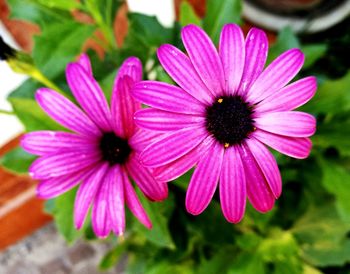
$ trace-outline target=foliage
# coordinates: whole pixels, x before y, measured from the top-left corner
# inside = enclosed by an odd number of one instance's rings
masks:
[[[224,221],[217,197],[204,213],[196,217],[187,214],[184,207],[184,200],[189,174],[183,176],[170,184],[171,197],[163,203],[151,203],[139,193],[140,198],[153,223],[153,230],[147,230],[133,218],[127,215],[127,231],[123,239],[110,236],[107,240],[115,245],[100,262],[100,269],[106,269],[118,263],[120,258],[126,259],[125,273],[180,273],[281,274],[291,274],[350,273],[350,141],[350,71],[334,79],[328,68],[319,65],[333,46],[333,40],[312,42],[299,39],[290,29],[286,28],[280,32],[269,53],[268,62],[289,48],[298,47],[305,53],[306,61],[301,77],[314,74],[318,77],[319,88],[315,97],[301,109],[316,116],[318,123],[317,134],[312,138],[314,146],[309,158],[302,161],[278,155],[277,159],[283,177],[284,191],[274,210],[266,214],[257,213],[248,205],[246,215],[241,223],[234,225]],[[129,31],[122,47],[117,48],[112,27],[115,14],[122,2],[109,0],[100,1],[94,0],[77,1],[57,0],[10,0],[12,17],[38,24],[42,31],[36,38],[32,56],[35,66],[52,82],[70,97],[64,75],[65,64],[75,60],[84,47],[87,39],[92,39],[98,42],[105,51],[103,60],[93,51],[88,51],[92,61],[94,74],[109,99],[114,77],[118,67],[125,57],[132,55],[139,57],[145,66],[145,79],[152,75],[161,81],[173,82],[158,64],[155,51],[162,43],[170,43],[182,47],[179,38],[179,25],[191,24],[201,25],[214,41],[218,41],[221,26],[229,22],[240,23],[241,1],[235,0],[215,1],[207,0],[207,12],[204,18],[199,18],[189,4],[183,0],[179,22],[171,28],[165,28],[153,17],[135,13],[128,13]],[[34,100],[35,89],[43,85],[31,79],[12,92],[8,98],[17,116],[28,131],[47,129],[64,130],[41,110]],[[47,203],[47,210],[54,215],[58,230],[70,243],[82,236],[89,240],[94,239],[89,223],[79,233],[74,229],[72,217],[75,189],[63,195]],[[17,172],[24,173],[35,158],[18,148],[0,159],[3,166]],[[91,23],[84,23],[74,19],[73,10],[89,16]],[[341,37],[348,35],[345,30],[336,37],[349,49],[349,40]],[[96,32],[101,32],[106,39],[99,39]],[[347,57],[337,55],[334,60]]]

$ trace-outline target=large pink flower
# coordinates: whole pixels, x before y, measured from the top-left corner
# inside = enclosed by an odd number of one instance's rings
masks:
[[[138,198],[129,179],[129,175],[146,196],[157,201],[165,199],[168,193],[167,186],[156,182],[148,169],[139,164],[139,153],[144,144],[151,135],[144,133],[136,127],[133,121],[134,112],[142,107],[131,97],[130,90],[133,84],[141,80],[142,76],[142,66],[139,60],[133,57],[127,59],[121,67],[116,78],[113,90],[110,109],[101,88],[93,77],[89,58],[83,54],[78,62],[69,64],[66,71],[67,80],[74,96],[81,108],[53,90],[43,88],[36,91],[36,100],[44,111],[52,118],[73,132],[44,131],[32,132],[25,135],[21,142],[22,148],[31,153],[40,156],[30,167],[30,175],[35,179],[40,180],[37,190],[38,196],[44,198],[53,198],[67,191],[80,183],[75,202],[74,221],[77,228],[81,228],[91,204],[93,204],[92,213],[92,223],[95,233],[100,237],[106,237],[112,231],[118,235],[122,234],[125,229],[125,219],[124,202],[131,211],[146,227],[151,228],[151,223]]]
[[[252,28],[245,39],[239,26],[227,23],[222,30],[218,50],[203,30],[193,24],[182,28],[182,38],[187,55],[171,45],[162,45],[158,51],[158,57],[163,67],[180,87],[153,81],[144,81],[134,85],[133,92],[134,97],[152,108],[137,111],[135,116],[136,124],[148,130],[165,133],[162,137],[147,147],[140,156],[144,165],[153,168],[156,178],[161,181],[171,181],[197,165],[188,187],[186,199],[187,211],[195,215],[200,214],[207,206],[211,200],[218,184],[223,214],[229,222],[239,222],[245,213],[246,196],[255,209],[261,212],[272,210],[275,200],[280,196],[282,187],[280,173],[275,159],[265,145],[291,157],[306,158],[311,150],[311,141],[307,138],[315,133],[315,118],[309,114],[293,110],[308,101],[314,95],[316,88],[316,81],[314,77],[307,77],[287,85],[303,66],[304,56],[300,50],[292,49],[285,52],[264,69],[268,50],[268,42],[264,32],[256,28]]]

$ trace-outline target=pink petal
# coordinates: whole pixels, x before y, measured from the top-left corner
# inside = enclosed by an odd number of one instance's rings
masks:
[[[91,219],[92,217],[92,228],[96,235],[100,238],[106,238],[109,234],[112,228],[111,225],[111,221],[109,218],[108,206],[109,200],[109,184],[107,180],[103,180],[100,184],[100,187],[98,191],[93,205]],[[110,172],[106,173],[106,177],[108,176]]]
[[[150,220],[140,202],[135,191],[132,186],[128,178],[124,176],[124,190],[125,200],[128,207],[135,217],[146,227],[150,229],[152,228],[152,224]]]
[[[166,165],[158,167],[153,169],[153,174],[157,181],[164,182],[169,182],[176,179],[185,173],[193,167],[199,160],[201,155],[207,151],[214,141],[214,139],[209,135],[203,142],[186,154],[178,159]]]
[[[215,97],[217,96],[221,96],[225,86],[224,72],[220,58],[214,44],[212,42],[206,33],[200,28],[194,25],[188,25],[182,29],[181,34],[184,45],[192,63],[197,72],[205,84]]]
[[[260,75],[254,83],[249,90],[247,94],[247,100],[254,104],[259,102],[274,93],[278,90],[285,86],[288,82],[292,80],[301,68],[304,62],[304,56],[302,52],[298,49],[292,49],[285,52],[275,59]]]
[[[77,172],[83,169],[93,165],[100,160],[100,156],[99,152],[70,151],[58,154],[46,155],[39,158],[33,162],[29,169],[29,173],[32,178],[37,179],[44,179],[52,177],[56,177],[68,174]]]
[[[307,113],[295,111],[286,111],[282,112],[276,112],[261,114],[261,117],[254,118],[255,124],[256,127],[266,131],[280,135],[288,136],[293,137],[308,137],[314,134],[316,130],[316,121],[315,117]]]
[[[108,174],[107,174],[105,179],[109,189],[108,193],[108,208],[112,229],[115,234],[119,236],[123,234],[125,230],[125,219],[124,196],[124,181],[128,180],[127,176],[125,172],[120,165],[116,165],[111,167]]]
[[[259,29],[255,28],[251,28],[246,38],[245,43],[245,63],[242,77],[239,89],[239,94],[244,95],[248,89],[249,90],[251,86],[262,72],[264,68],[268,53],[268,40],[265,32]]]
[[[77,62],[80,66],[84,68],[84,69],[87,73],[88,75],[92,77],[93,75],[93,73],[91,63],[89,58],[87,54],[86,53],[82,53],[84,54],[81,54]]]
[[[162,136],[162,133],[142,129],[138,129],[134,135],[128,140],[129,144],[132,148],[132,149],[138,153],[141,153],[149,144],[154,142]]]
[[[203,105],[197,100],[182,89],[172,85],[160,82],[152,81],[143,81],[136,84],[133,88],[132,92],[134,97],[141,102],[152,107],[167,111],[188,114],[196,114],[202,115],[205,111],[205,106]]]
[[[38,131],[25,134],[21,139],[21,145],[23,149],[32,154],[38,155],[40,156],[46,154],[58,153],[59,152],[76,150],[80,148],[84,149],[96,147],[98,141],[87,137],[67,132],[49,131]]]
[[[137,153],[130,157],[130,159],[126,165],[128,172],[137,185],[141,190],[144,194],[146,196],[150,199],[156,201],[160,201],[165,199],[168,195],[168,189],[166,184],[157,182],[152,175],[149,169],[140,164]]]
[[[94,123],[85,115],[85,113],[70,101],[60,94],[52,90],[46,88],[38,89],[35,95],[36,100],[42,109],[53,119],[62,125],[71,130],[81,134],[86,135],[100,136],[101,133]]]
[[[200,160],[193,174],[186,193],[186,208],[188,212],[194,215],[197,215],[203,212],[210,202],[215,192],[218,182],[221,170],[224,153],[224,148],[219,142],[214,142]]]
[[[189,58],[181,51],[175,47],[168,44],[164,44],[158,48],[157,54],[159,60],[163,67],[166,71],[174,80],[178,85],[195,98],[201,102],[205,104],[210,104],[214,99],[211,93],[202,81],[193,66]]]
[[[173,131],[185,128],[186,127],[200,125],[204,125],[206,119],[203,117],[193,115],[177,113],[164,111],[156,109],[149,108],[147,109],[139,110],[135,115],[135,123],[142,128],[149,130],[165,132]]]
[[[314,95],[316,91],[317,87],[317,82],[316,77],[306,77],[295,82],[283,88],[266,98],[258,104],[256,105],[255,110],[257,112],[265,112],[272,111],[270,112],[283,111],[287,111],[292,110],[304,104],[310,100]]]
[[[269,184],[270,188],[276,199],[281,195],[282,189],[282,181],[278,166],[276,161],[274,157],[264,145],[255,139],[246,139],[246,143],[257,163],[265,177],[268,184]]]
[[[302,159],[306,158],[309,156],[312,146],[310,139],[306,138],[292,138],[284,136],[278,135],[257,129],[252,135],[255,138],[281,153],[295,158]]]
[[[63,176],[56,177],[43,180],[38,184],[36,191],[38,197],[45,199],[50,199],[58,196],[68,191],[77,185],[89,175],[90,173],[89,169],[84,169],[77,172],[68,174]]]
[[[150,145],[141,153],[140,158],[142,162],[145,166],[154,167],[161,166],[170,163],[186,154],[202,142],[208,135],[204,129],[200,128],[190,127],[167,134],[164,135],[156,141]]]
[[[74,205],[74,222],[76,229],[80,229],[82,226],[87,215],[90,206],[93,201],[94,200],[99,188],[103,181],[109,165],[106,163],[99,165],[97,165],[95,169],[91,171],[90,176],[89,175],[80,186],[77,192]]]
[[[140,60],[138,58],[134,57],[129,57],[124,61],[118,71],[116,82],[118,81],[118,78],[122,78],[126,76],[130,77],[134,83],[138,82],[142,80],[142,64]]]
[[[220,178],[219,186],[221,207],[226,220],[233,223],[237,223],[241,221],[244,215],[246,204],[246,179],[243,165],[238,148],[235,146],[231,146],[225,150],[221,173]]]
[[[141,103],[136,103],[134,99],[131,95],[131,89],[134,84],[133,80],[127,76],[122,77],[124,78],[119,78],[114,87],[112,96],[111,107],[113,128],[115,129],[115,133],[119,136],[125,138],[130,138],[133,134],[135,130],[135,125],[133,120],[134,112],[141,108]]]
[[[248,147],[243,144],[239,149],[241,156],[242,161],[245,170],[247,191],[248,198],[250,202],[256,210],[260,212],[265,213],[269,211],[273,208],[275,202],[275,198],[261,170],[255,160]]]
[[[238,25],[234,24],[226,24],[223,28],[220,36],[219,49],[220,56],[225,74],[225,84],[226,82],[225,90],[228,94],[232,94],[236,93],[240,83],[242,77],[245,61],[245,53],[244,38],[243,33],[241,29]]]
[[[68,64],[66,71],[66,76],[68,84],[71,89],[74,96],[81,106],[92,120],[104,131],[111,131],[111,115],[107,101],[99,85],[94,78],[85,71],[85,69],[78,64]]]

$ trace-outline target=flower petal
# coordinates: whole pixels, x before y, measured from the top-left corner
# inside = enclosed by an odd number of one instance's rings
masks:
[[[126,165],[127,170],[130,175],[137,185],[141,190],[144,194],[146,196],[150,199],[156,201],[160,201],[165,199],[168,195],[168,188],[166,184],[157,182],[152,175],[149,169],[140,164],[137,153],[130,157],[130,159]]]
[[[140,60],[136,57],[129,57],[123,62],[118,71],[116,82],[118,81],[118,78],[122,78],[126,76],[130,77],[134,83],[138,82],[142,80],[142,64]]]
[[[107,174],[105,179],[109,189],[108,193],[108,208],[112,229],[115,234],[119,236],[123,234],[125,230],[125,219],[124,196],[124,181],[128,180],[127,176],[125,172],[120,165],[115,165],[109,169],[109,173]]]
[[[226,220],[233,223],[237,223],[241,221],[244,215],[246,204],[246,179],[243,165],[238,148],[235,146],[231,146],[225,150],[221,173],[220,178],[219,186],[221,207]]]
[[[292,138],[271,133],[258,129],[251,135],[255,138],[281,153],[295,158],[302,159],[306,158],[309,156],[312,146],[312,144],[309,138]]]
[[[157,52],[158,58],[163,67],[166,71],[174,80],[178,85],[191,95],[201,102],[205,104],[209,104],[215,99],[211,93],[202,81],[193,66],[189,58],[181,51],[175,47],[169,44],[165,44],[160,46]]]
[[[87,54],[83,53],[84,54],[81,54],[77,62],[80,66],[84,68],[88,75],[92,77],[93,75],[93,73],[91,63],[89,58]]]
[[[130,138],[133,134],[135,130],[135,125],[133,119],[135,111],[141,108],[141,104],[136,102],[131,95],[131,89],[134,84],[133,80],[129,76],[125,76],[118,79],[114,87],[113,92],[111,104],[112,122],[115,133],[119,136],[125,138]]]
[[[245,42],[245,62],[243,74],[241,80],[240,86],[238,92],[239,95],[245,95],[246,91],[250,89],[251,86],[262,72],[264,68],[268,53],[268,40],[265,32],[259,29],[255,28],[251,28],[247,35]]]
[[[214,142],[200,160],[193,174],[186,193],[186,208],[188,212],[194,215],[197,215],[203,212],[210,202],[215,192],[218,182],[221,170],[224,153],[224,148],[219,142]]]
[[[268,184],[269,184],[270,188],[276,199],[281,195],[282,189],[282,181],[278,166],[276,161],[274,157],[268,149],[261,143],[255,139],[246,139],[246,143],[250,150],[257,163],[265,177]]]
[[[317,82],[316,77],[306,77],[295,82],[279,90],[265,99],[255,106],[255,112],[265,112],[272,111],[270,112],[283,111],[287,111],[292,110],[304,104],[310,100],[314,95],[316,91],[317,87]]]
[[[109,184],[107,180],[103,180],[100,184],[100,187],[97,193],[92,209],[92,216],[91,214],[92,222],[92,228],[96,235],[100,238],[106,238],[109,234],[112,228],[108,210],[109,196]],[[110,172],[109,172],[104,176],[108,176]]]
[[[83,169],[83,170],[63,176],[56,177],[43,180],[38,184],[36,191],[37,197],[45,199],[50,199],[58,196],[68,191],[74,187],[87,177],[90,173],[89,174],[89,169]]]
[[[295,111],[285,111],[283,112],[275,112],[262,114],[261,117],[254,118],[255,124],[256,127],[269,132],[281,135],[293,137],[308,137],[314,134],[316,130],[316,121],[315,117],[307,113]]]
[[[248,198],[250,202],[256,210],[260,212],[265,213],[269,211],[273,208],[275,202],[275,198],[261,170],[255,160],[248,147],[244,143],[239,149],[244,167],[245,171],[246,179],[247,192]]]
[[[198,125],[205,123],[205,118],[203,117],[193,115],[177,113],[164,111],[156,109],[149,108],[147,109],[139,110],[135,115],[135,123],[139,126],[148,130],[152,130],[156,131],[165,132],[173,131],[182,129],[186,127]]]
[[[278,90],[285,86],[288,82],[292,80],[301,68],[304,62],[304,56],[302,52],[298,49],[290,49],[282,54],[273,61],[260,75],[248,91],[246,99],[254,104],[259,102],[274,93]]]
[[[235,94],[240,84],[243,72],[245,61],[245,49],[243,32],[239,26],[235,24],[226,24],[223,28],[220,36],[220,40],[219,45],[220,45],[219,52],[223,67],[225,75],[225,90],[229,96],[230,95]]]
[[[132,186],[128,178],[124,176],[124,190],[125,200],[128,207],[133,214],[143,225],[149,229],[153,228],[152,227],[152,224],[150,220],[140,202],[135,191]]]
[[[160,82],[152,81],[143,81],[138,83],[134,86],[132,91],[135,98],[141,102],[152,107],[167,111],[188,114],[196,114],[203,115],[205,108],[201,103],[182,89],[172,85]]]
[[[176,179],[185,173],[189,170],[198,162],[200,158],[208,149],[212,144],[215,140],[209,135],[203,142],[186,154],[178,159],[166,165],[158,167],[153,169],[153,174],[158,182],[169,182]]]
[[[106,163],[97,166],[84,181],[80,186],[77,192],[74,205],[74,222],[76,229],[80,229],[82,226],[87,215],[89,208],[93,201],[99,189],[101,184],[103,183],[104,177],[108,169],[109,165]]]
[[[96,152],[72,151],[58,154],[46,155],[39,158],[35,160],[32,164],[29,169],[29,173],[32,178],[37,179],[46,179],[52,177],[56,177],[68,174],[77,172],[83,169],[93,165],[100,160],[100,155],[98,151]]]
[[[86,72],[84,68],[77,64],[72,63],[67,66],[66,72],[66,76],[68,84],[71,89],[74,96],[84,110],[91,119],[98,126],[104,131],[111,131],[111,115],[107,101],[99,85],[93,77]]]
[[[156,141],[150,145],[141,153],[140,158],[142,162],[145,166],[154,167],[161,166],[170,163],[186,154],[202,142],[208,135],[206,131],[201,128],[190,127],[167,134],[164,135]]]
[[[183,28],[181,32],[182,40],[187,52],[194,67],[202,80],[215,97],[222,95],[225,85],[224,73],[221,61],[215,46],[206,33],[202,29],[197,26],[193,25],[188,25]]]
[[[132,148],[132,149],[138,153],[141,153],[149,144],[154,142],[162,136],[163,134],[158,132],[141,129],[138,129],[134,135],[128,140],[129,144]]]
[[[42,109],[53,119],[65,127],[80,134],[87,135],[100,136],[101,134],[100,130],[96,126],[85,114],[85,113],[74,104],[66,98],[60,94],[52,90],[46,88],[38,89],[35,95],[36,100]]]
[[[97,140],[83,136],[67,132],[49,131],[38,131],[25,134],[21,139],[21,145],[24,150],[32,154],[38,155],[40,156],[46,154],[58,153],[64,151],[69,151],[76,150],[81,148],[85,149],[92,148],[97,145]]]

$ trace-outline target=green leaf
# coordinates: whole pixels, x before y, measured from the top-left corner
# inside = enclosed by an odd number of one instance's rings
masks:
[[[183,1],[180,6],[180,18],[179,20],[181,25],[184,26],[188,25],[189,24],[194,24],[200,26],[201,26],[201,20],[196,14],[192,7],[188,2],[184,1]]]
[[[165,247],[171,249],[175,249],[175,246],[170,234],[168,226],[168,219],[172,211],[173,211],[174,201],[169,197],[166,202],[151,202],[146,199],[143,194],[140,194],[140,191],[138,191],[140,200],[152,223],[153,227],[150,231],[142,225],[137,222],[135,225],[136,230],[141,234],[142,234],[151,242],[157,246],[161,247]]]
[[[102,270],[106,270],[109,269],[117,264],[120,257],[125,250],[126,252],[126,250],[128,246],[128,242],[126,241],[118,243],[113,249],[112,249],[108,252],[104,256],[101,260],[99,264],[99,268]]]
[[[239,255],[231,268],[231,270],[227,273],[232,274],[265,274],[265,270],[264,263],[261,257],[257,254],[253,252],[253,253],[244,252],[240,254]]]
[[[34,100],[22,98],[15,98],[11,97],[9,100],[16,115],[24,125],[27,131],[46,130],[66,130],[50,118],[47,115],[39,106]]]
[[[299,248],[297,243],[293,236],[290,232],[284,231],[280,231],[279,229],[275,229],[270,232],[270,237],[264,239],[259,246],[258,251],[261,255],[264,261],[271,262],[275,262],[278,260],[283,260],[297,255]]]
[[[123,45],[123,52],[125,56],[133,55],[139,57],[145,64],[149,58],[154,56],[158,47],[162,44],[167,43],[173,43],[176,36],[176,32],[172,29],[166,28],[161,25],[155,16],[149,16],[137,13],[128,13],[129,23],[129,27],[128,34]]]
[[[267,64],[271,63],[272,61],[282,53],[287,50],[293,48],[300,48],[300,44],[298,39],[290,27],[284,27],[279,33],[276,42],[270,47],[267,62]]]
[[[34,99],[34,95],[37,89],[41,87],[41,85],[35,81],[31,79],[29,79],[24,82],[19,87],[14,90],[9,94],[8,99],[14,98],[33,99]]]
[[[207,0],[207,9],[206,15],[203,20],[203,26],[208,35],[213,39],[214,43],[218,43],[220,33],[223,26],[228,23],[241,23],[241,12],[242,8],[240,0],[229,0],[223,1],[211,0]]]
[[[325,243],[321,242],[311,247],[305,247],[303,251],[304,252],[303,256],[305,260],[319,267],[334,266],[342,266],[350,262],[350,240],[348,239],[338,243]]]
[[[95,27],[91,25],[85,25],[77,23],[73,21],[68,21],[63,23],[49,25],[39,36],[35,37],[35,44],[33,52],[33,57],[35,65],[42,71],[44,75],[51,79],[56,77],[65,70],[66,65],[73,60],[81,53],[82,47],[86,40],[91,36],[95,29]]]
[[[36,158],[36,156],[30,154],[24,151],[21,147],[17,147],[6,154],[1,158],[0,159],[0,164],[4,167],[14,172],[19,173],[27,173],[28,169],[31,164]]]
[[[311,44],[309,45],[305,45],[301,47],[302,52],[305,54],[305,61],[303,67],[303,69],[309,68],[310,67],[319,59],[326,53],[327,49],[327,45],[325,44]]]
[[[37,24],[43,29],[49,24],[53,22],[63,22],[68,19],[72,17],[69,12],[50,8],[46,5],[43,5],[43,3],[48,2],[53,2],[53,0],[46,1],[44,0],[7,0],[11,10],[11,18],[27,21]],[[76,2],[74,1],[67,1],[65,2]]]
[[[67,0],[37,0],[38,3],[51,9],[54,8],[70,11],[73,11],[71,10],[82,8],[82,4],[77,1]]]
[[[335,80],[327,80],[320,84],[316,93],[312,100],[307,104],[301,108],[304,111],[315,113],[322,113],[326,114],[337,113],[350,110],[350,70],[343,78]]]
[[[320,147],[327,148],[332,147],[337,149],[340,155],[350,155],[350,142],[348,141],[348,137],[350,134],[350,111],[344,112],[333,116],[329,116],[330,118],[325,121],[318,123],[316,135],[313,136],[312,139],[315,145]]]
[[[350,224],[350,198],[349,200],[350,194],[350,172],[344,169],[342,166],[338,165],[331,161],[327,161],[326,159],[320,159],[320,163],[322,168],[323,176],[322,181],[323,185],[326,189],[326,190],[335,195],[336,199],[336,205],[339,214],[342,219],[346,222]]]
[[[231,246],[226,245],[216,252],[213,257],[208,260],[203,260],[200,264],[198,270],[195,272],[199,274],[218,273],[227,273],[227,272],[232,264],[232,260],[233,256],[236,252],[235,248]]]
[[[53,214],[55,219],[55,223],[57,228],[61,235],[63,235],[67,242],[71,243],[82,235],[82,230],[79,231],[75,229],[73,220],[74,204],[77,188],[75,188],[61,195],[54,200],[54,205]]]
[[[345,222],[338,216],[336,208],[330,203],[316,207],[310,207],[308,211],[298,220],[290,231],[294,234],[299,243],[302,253],[301,255],[303,259],[313,265],[324,267],[325,266],[341,266],[350,261],[350,240],[345,237],[350,230],[350,222]]]

